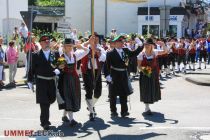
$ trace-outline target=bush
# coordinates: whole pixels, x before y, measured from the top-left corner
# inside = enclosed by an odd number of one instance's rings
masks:
[[[35,3],[36,6],[44,6],[49,7],[47,6],[51,7],[49,6],[63,7],[65,4],[64,0],[37,0]]]

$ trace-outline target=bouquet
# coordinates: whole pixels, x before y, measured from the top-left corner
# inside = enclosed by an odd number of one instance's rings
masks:
[[[142,67],[142,70],[143,74],[147,76],[147,77],[151,77],[152,73],[152,68],[149,66],[145,66],[147,67]]]
[[[59,57],[56,64],[60,69],[63,69],[67,63],[64,57]]]

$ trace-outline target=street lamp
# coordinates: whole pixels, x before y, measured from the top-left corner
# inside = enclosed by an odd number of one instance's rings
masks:
[[[148,8],[148,18],[147,22],[148,26],[147,24],[148,29],[147,32],[147,37],[149,37],[150,33],[149,29],[150,31],[150,24],[149,26],[150,18],[150,0],[148,0],[148,4],[147,2],[148,6],[147,4]]]

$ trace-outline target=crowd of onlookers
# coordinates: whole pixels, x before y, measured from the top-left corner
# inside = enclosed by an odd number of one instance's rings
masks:
[[[26,23],[22,23],[20,28],[19,29],[16,27],[14,28],[14,32],[13,32],[11,41],[9,41],[8,46],[5,50],[3,47],[3,43],[4,41],[2,37],[0,37],[0,89],[2,89],[5,85],[5,83],[3,81],[6,79],[4,69],[7,64],[9,68],[9,82],[8,86],[14,87],[16,82],[15,79],[16,74],[17,70],[17,64],[19,56],[20,48],[20,43],[23,43],[25,47],[25,44],[28,38],[28,29],[25,24]]]

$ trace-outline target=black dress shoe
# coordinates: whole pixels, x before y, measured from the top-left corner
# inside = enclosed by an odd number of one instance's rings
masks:
[[[49,130],[50,128],[48,124],[47,124],[43,126],[44,131],[45,130]]]
[[[70,121],[70,126],[73,127],[77,125],[79,123],[73,119],[73,120]]]
[[[89,118],[90,121],[95,121],[95,117],[94,113],[90,113]]]
[[[129,116],[129,112],[125,112],[120,114],[122,115],[120,116],[124,117]]]
[[[62,119],[63,122],[70,122],[67,116],[63,116]]]
[[[47,123],[50,127],[51,123],[49,120]]]
[[[143,112],[143,115],[148,115],[149,116],[153,115],[151,111],[152,110],[147,110],[149,111]]]
[[[117,117],[118,115],[118,113],[116,112],[112,112],[111,115],[111,117]]]

